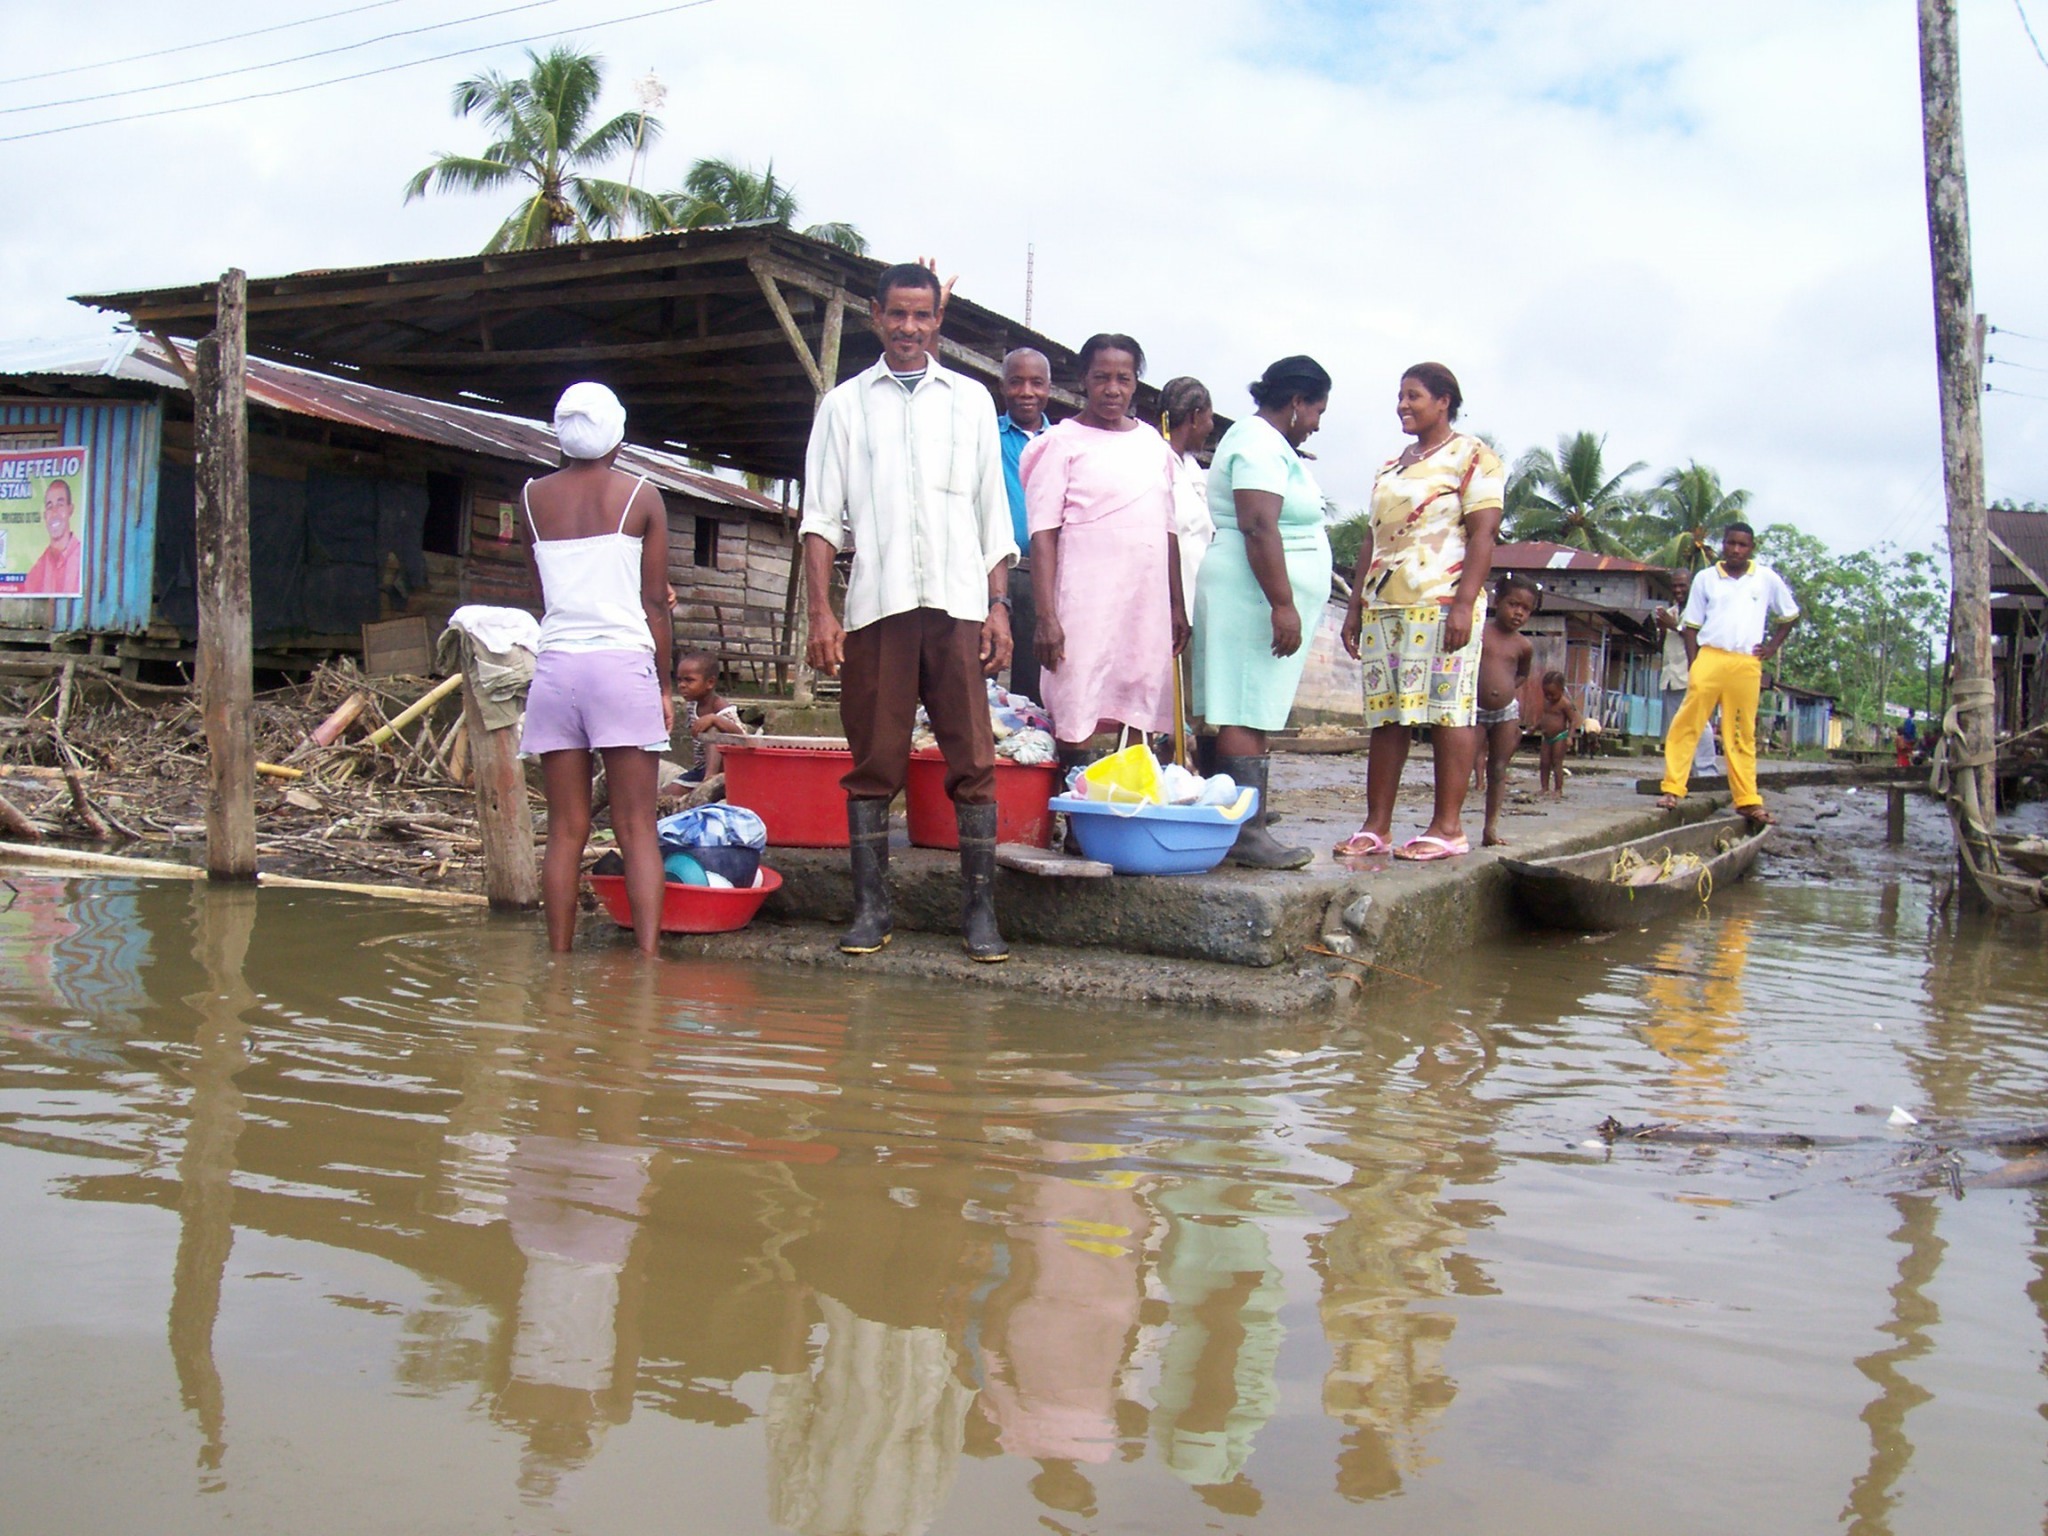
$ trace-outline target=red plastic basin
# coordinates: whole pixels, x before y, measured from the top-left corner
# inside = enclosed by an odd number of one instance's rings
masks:
[[[721,743],[728,803],[754,810],[763,820],[770,846],[848,847],[846,798],[839,782],[853,767],[852,753],[845,747],[806,747]]]
[[[999,841],[1051,847],[1054,814],[1047,808],[1050,797],[1060,788],[1060,774],[1055,764],[1023,765],[998,758],[995,773]],[[910,842],[917,847],[958,849],[958,832],[953,803],[945,792],[946,767],[942,753],[933,748],[911,754],[907,782],[907,817]]]
[[[760,869],[761,884],[747,888],[717,888],[670,882],[665,885],[661,927],[662,932],[699,934],[726,932],[742,929],[754,918],[762,904],[782,883],[778,874],[765,865]],[[632,917],[623,875],[591,875],[585,876],[608,913],[621,928],[632,928]]]

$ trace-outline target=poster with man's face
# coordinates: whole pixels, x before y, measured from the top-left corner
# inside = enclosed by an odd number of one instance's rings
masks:
[[[0,598],[83,597],[85,518],[88,455],[82,447],[62,446],[0,452]]]

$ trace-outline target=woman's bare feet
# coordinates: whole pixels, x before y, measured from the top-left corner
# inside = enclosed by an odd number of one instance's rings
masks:
[[[1499,846],[1504,847],[1509,845],[1508,840],[1501,835],[1494,828],[1485,828],[1482,835],[1482,846]]]

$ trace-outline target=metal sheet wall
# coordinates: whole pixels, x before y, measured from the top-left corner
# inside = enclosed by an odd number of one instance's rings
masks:
[[[0,402],[0,426],[50,425],[58,429],[62,445],[86,447],[90,464],[85,529],[85,596],[80,599],[0,599],[0,634],[9,629],[49,630],[56,633],[140,633],[150,620],[162,420],[160,406],[153,402],[84,403],[52,400],[40,403]]]

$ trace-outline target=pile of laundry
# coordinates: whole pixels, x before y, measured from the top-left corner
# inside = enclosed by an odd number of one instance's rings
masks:
[[[1051,763],[1057,755],[1051,719],[1041,705],[1024,695],[1011,693],[990,679],[986,687],[997,757],[1025,765]],[[913,750],[931,749],[938,746],[926,712],[921,705],[917,712],[912,742]]]

